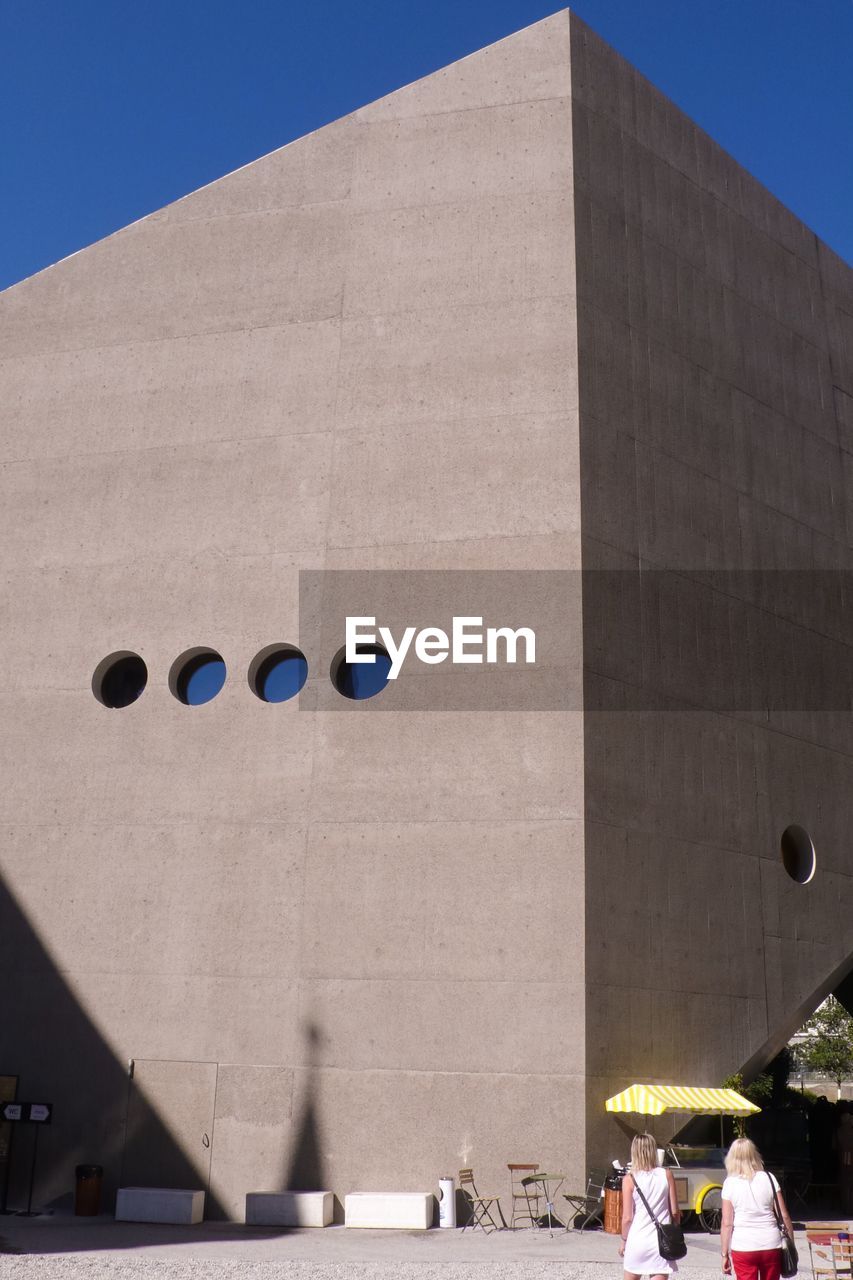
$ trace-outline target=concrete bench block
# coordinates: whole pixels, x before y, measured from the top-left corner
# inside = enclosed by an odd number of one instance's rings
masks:
[[[333,1219],[333,1192],[299,1192],[289,1191],[278,1193],[246,1193],[245,1224],[302,1227],[324,1227],[330,1225]]]
[[[432,1193],[410,1192],[354,1192],[345,1196],[345,1226],[354,1228],[427,1229],[432,1226],[434,1215],[434,1198]]]
[[[200,1189],[196,1190],[144,1187],[127,1187],[119,1189],[117,1194],[115,1218],[122,1221],[148,1222],[180,1225],[201,1223],[203,1217],[205,1192]]]

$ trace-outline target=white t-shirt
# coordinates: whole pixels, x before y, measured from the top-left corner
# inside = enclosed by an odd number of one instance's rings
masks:
[[[732,1202],[734,1213],[734,1226],[731,1243],[731,1250],[743,1252],[781,1248],[782,1238],[774,1213],[772,1186],[778,1191],[779,1183],[773,1175],[761,1170],[751,1180],[738,1176],[727,1176],[722,1187],[722,1199]]]

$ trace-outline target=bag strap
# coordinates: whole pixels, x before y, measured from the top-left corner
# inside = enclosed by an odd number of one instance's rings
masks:
[[[789,1241],[790,1238],[783,1220],[777,1194],[774,1180],[771,1174],[765,1170],[771,1186],[773,1201],[773,1212],[779,1229],[784,1241]]]
[[[652,1210],[634,1174],[632,1172],[631,1176],[635,1187],[651,1219],[658,1228],[661,1224]]]

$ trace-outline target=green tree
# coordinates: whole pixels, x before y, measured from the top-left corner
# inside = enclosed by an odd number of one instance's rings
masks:
[[[726,1078],[722,1084],[723,1088],[732,1089],[763,1109],[769,1105],[773,1092],[773,1078],[769,1072],[763,1073],[748,1085],[744,1085],[743,1074],[738,1072]],[[736,1137],[746,1136],[746,1117],[732,1117],[732,1128]]]
[[[842,1082],[853,1076],[853,1018],[834,996],[829,996],[802,1028],[804,1037],[797,1045],[797,1061],[806,1069],[828,1077],[835,1081],[840,1098]]]

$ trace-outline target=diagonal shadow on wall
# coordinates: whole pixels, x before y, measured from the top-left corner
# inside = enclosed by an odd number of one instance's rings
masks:
[[[128,1072],[91,1021],[12,893],[0,878],[0,968],[4,997],[0,1003],[0,1075],[17,1075],[19,1099],[54,1103],[53,1122],[39,1132],[32,1207],[71,1210],[77,1163],[97,1163],[104,1168],[103,1211],[113,1212],[126,1137],[140,1137],[139,1133],[127,1135]],[[179,1180],[170,1185],[205,1186],[205,1179],[179,1149],[148,1100],[135,1107],[134,1127],[160,1149],[169,1149],[171,1174]],[[9,1160],[8,1208],[26,1209],[34,1126],[19,1125],[14,1133]],[[207,1194],[206,1217],[223,1218],[223,1209],[214,1196]]]

